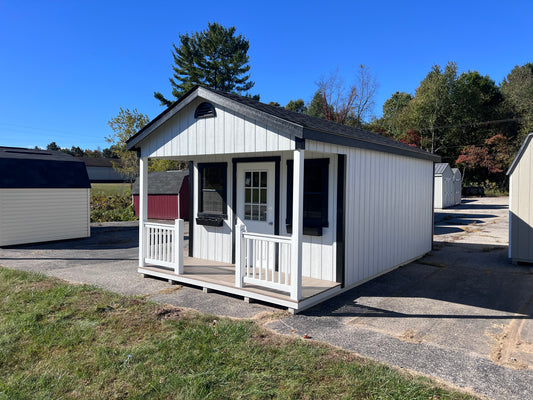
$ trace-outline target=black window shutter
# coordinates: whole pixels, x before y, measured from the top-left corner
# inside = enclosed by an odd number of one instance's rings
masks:
[[[304,177],[308,177],[304,181],[304,186],[303,201],[304,205],[303,226],[303,233],[307,235],[321,236],[323,227],[329,227],[328,214],[328,199],[329,177],[329,157],[322,159],[309,159],[304,161]],[[293,173],[294,167],[293,160],[287,160],[287,200],[286,221],[288,234],[292,232],[293,183]],[[320,201],[320,205],[315,203]]]

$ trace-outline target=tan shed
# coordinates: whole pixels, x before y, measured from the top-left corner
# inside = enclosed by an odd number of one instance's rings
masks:
[[[531,143],[533,136],[531,132],[526,138],[507,173],[510,178],[509,201],[509,256],[514,263],[521,262],[533,263],[533,185],[531,184],[533,176],[533,146]]]
[[[5,246],[79,238],[90,236],[90,185],[85,165],[81,160],[62,152],[8,147],[0,147],[0,246]]]

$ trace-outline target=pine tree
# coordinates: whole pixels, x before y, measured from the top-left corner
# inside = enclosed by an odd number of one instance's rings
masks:
[[[241,35],[235,36],[236,27],[226,28],[217,23],[209,23],[206,30],[189,35],[190,34],[179,35],[180,43],[179,47],[173,44],[173,54],[174,60],[173,77],[169,79],[172,87],[172,95],[176,100],[193,87],[198,84],[226,92],[246,92],[254,86],[254,82],[249,80],[250,76],[248,73],[250,69],[248,52],[249,42]],[[168,100],[159,92],[154,92],[154,97],[160,101],[162,106],[171,106],[175,100]]]

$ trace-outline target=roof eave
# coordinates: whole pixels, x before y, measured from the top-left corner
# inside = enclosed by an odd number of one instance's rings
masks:
[[[421,150],[411,150],[407,148],[402,148],[374,142],[366,141],[362,139],[349,136],[338,133],[324,132],[307,128],[304,128],[303,133],[303,138],[311,140],[328,143],[377,151],[428,160],[435,162],[441,162],[441,157],[435,154],[419,151]]]

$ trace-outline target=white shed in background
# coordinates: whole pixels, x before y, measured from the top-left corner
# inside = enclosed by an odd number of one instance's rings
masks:
[[[81,160],[61,152],[36,150],[8,147],[0,147],[0,246],[14,245],[86,237],[90,236],[90,185],[85,165]]]
[[[431,250],[433,233],[433,165],[440,157],[373,133],[261,103],[251,99],[202,87],[194,87],[128,141],[128,150],[141,152],[140,193],[140,273],[274,303],[299,311],[420,257]],[[189,257],[185,257],[175,238],[182,238],[180,221],[167,226],[147,220],[148,158],[162,158],[189,161],[190,179]]]
[[[533,152],[533,145],[531,144],[533,137],[533,133],[530,133],[526,138],[511,165],[507,173],[510,182],[509,195],[509,256],[514,263],[519,262],[533,263]]]
[[[450,207],[455,205],[455,193],[453,179],[453,173],[448,163],[436,163],[434,167],[434,208],[441,209]]]
[[[457,205],[461,204],[462,192],[462,176],[460,170],[457,168],[452,168],[453,177],[454,199],[454,205]]]

